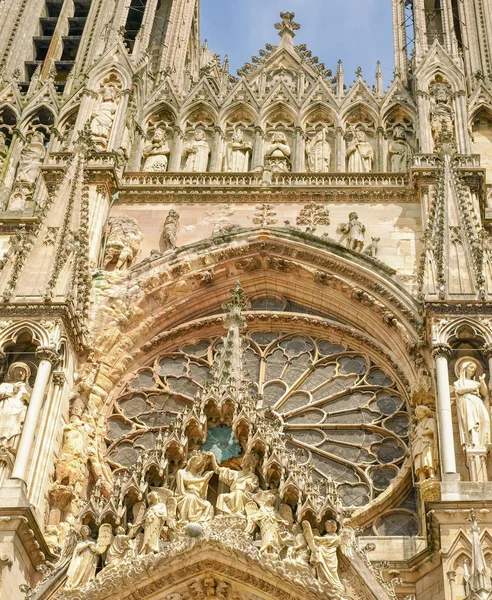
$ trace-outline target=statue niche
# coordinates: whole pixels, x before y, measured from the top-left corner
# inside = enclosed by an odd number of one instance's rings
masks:
[[[369,142],[365,130],[359,126],[355,128],[352,141],[348,145],[346,153],[347,161],[347,171],[351,173],[368,173],[372,171],[374,159],[374,150]]]
[[[209,157],[211,152],[209,144],[207,141],[205,132],[201,129],[197,129],[194,133],[192,140],[185,146],[184,153],[185,164],[184,165],[184,172],[206,172],[208,167]]]
[[[21,433],[31,395],[31,388],[29,387],[30,369],[25,363],[19,362],[15,362],[10,366],[5,380],[0,386],[0,447],[2,451],[15,454]]]
[[[240,127],[236,127],[234,131],[232,139],[227,148],[226,158],[226,171],[231,172],[245,172],[249,171],[249,166],[252,149],[252,143],[244,141],[244,130]]]
[[[113,77],[101,84],[101,90],[99,94],[100,99],[96,109],[93,112],[90,126],[93,140],[97,150],[102,151],[107,150],[108,144],[119,102],[118,96],[121,85],[119,81]]]
[[[430,112],[430,124],[432,136],[434,143],[434,149],[439,152],[448,150],[452,152],[456,151],[455,134],[455,111],[452,105],[452,100],[451,87],[438,78],[435,83],[430,86],[430,94],[432,101]]]
[[[396,124],[393,130],[393,139],[388,148],[388,160],[391,172],[396,173],[400,173],[407,172],[409,167],[412,155],[412,149],[407,140],[407,134],[405,126],[401,124]]]
[[[142,170],[146,172],[166,172],[168,167],[168,162],[170,150],[166,137],[166,132],[163,128],[157,127],[154,132],[150,141],[148,141],[144,148],[143,155],[144,164]]]
[[[308,168],[309,172],[318,173],[330,172],[331,152],[331,148],[326,138],[327,134],[326,128],[321,128],[316,134],[306,145],[306,149]]]
[[[27,143],[22,150],[19,161],[16,178],[18,183],[34,184],[40,171],[46,155],[46,151],[44,135],[42,131],[36,129],[28,138]]]
[[[272,135],[270,143],[266,145],[265,158],[265,166],[272,172],[289,172],[291,169],[291,164],[290,160],[291,152],[290,146],[288,145],[287,138],[284,132],[280,131],[275,131]]]

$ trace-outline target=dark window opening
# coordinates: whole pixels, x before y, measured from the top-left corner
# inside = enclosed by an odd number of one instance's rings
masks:
[[[133,51],[137,35],[141,27],[146,6],[147,0],[132,0],[131,3],[125,27],[124,38],[125,42],[131,51]]]

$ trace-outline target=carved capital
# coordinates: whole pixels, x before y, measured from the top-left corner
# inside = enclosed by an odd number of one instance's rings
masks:
[[[452,349],[450,345],[446,343],[437,343],[439,344],[435,344],[432,350],[432,356],[434,360],[435,360],[440,357],[450,358],[448,357],[450,357],[452,353]]]
[[[48,360],[53,366],[57,364],[60,359],[59,355],[53,347],[45,347],[41,346],[36,349],[35,355],[38,360]]]
[[[64,372],[60,371],[56,371],[55,373],[54,371],[52,376],[54,385],[62,388],[66,381],[66,377]]]

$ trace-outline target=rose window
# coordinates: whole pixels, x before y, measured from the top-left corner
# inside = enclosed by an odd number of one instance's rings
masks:
[[[298,451],[301,464],[311,458],[315,474],[321,481],[334,480],[345,505],[352,508],[365,506],[383,492],[399,474],[408,455],[408,439],[409,417],[404,400],[393,377],[364,353],[326,339],[317,339],[304,335],[284,335],[271,332],[250,332],[245,338],[244,369],[245,377],[256,384],[263,397],[263,407],[270,407],[283,417],[285,433],[290,437],[289,445]],[[131,466],[141,451],[153,448],[159,431],[172,423],[183,408],[192,405],[196,396],[212,378],[211,368],[222,340],[216,337],[181,347],[177,352],[165,354],[137,372],[114,404],[107,426],[107,459],[113,468]],[[217,430],[217,444],[228,442],[227,433]]]

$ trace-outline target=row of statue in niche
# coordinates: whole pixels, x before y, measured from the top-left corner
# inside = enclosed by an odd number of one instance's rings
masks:
[[[356,173],[373,172],[375,162],[375,152],[362,125],[354,129],[352,140],[348,143],[346,151],[346,171]],[[251,163],[254,144],[244,139],[244,129],[238,127],[233,131],[232,140],[227,144],[222,167],[223,172],[247,172],[256,168]],[[305,154],[306,171],[316,173],[331,172],[332,149],[328,139],[328,132],[326,128],[320,128],[312,138],[306,141]],[[164,128],[156,127],[152,137],[145,145],[143,154],[142,171],[147,172],[167,172],[171,151]],[[194,133],[193,137],[185,146],[183,151],[182,170],[186,172],[206,172],[209,168],[211,146],[203,129],[197,128]],[[286,135],[283,131],[274,131],[264,148],[264,166],[274,172],[290,172],[292,168],[292,151]],[[413,151],[407,140],[407,132],[404,125],[396,125],[393,131],[393,139],[388,147],[388,167],[391,172],[407,172]]]

